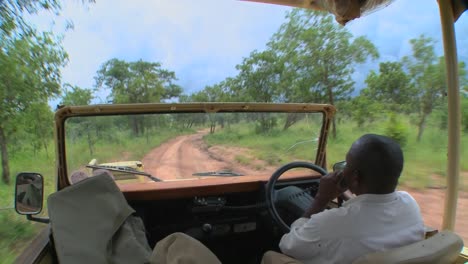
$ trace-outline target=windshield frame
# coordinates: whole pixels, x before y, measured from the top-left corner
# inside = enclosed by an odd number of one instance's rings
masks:
[[[99,116],[118,115],[145,114],[188,113],[210,113],[233,112],[287,112],[310,113],[322,113],[322,122],[316,154],[315,164],[326,168],[326,145],[331,122],[336,112],[336,108],[332,105],[326,104],[298,103],[243,103],[239,102],[229,103],[220,103],[208,102],[206,103],[172,103],[126,104],[93,105],[85,106],[64,106],[57,110],[55,115],[56,160],[57,166],[57,190],[63,189],[71,184],[68,178],[66,149],[65,138],[66,133],[65,128],[65,121],[71,117]]]

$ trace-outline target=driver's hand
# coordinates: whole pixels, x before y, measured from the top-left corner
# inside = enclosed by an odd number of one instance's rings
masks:
[[[336,198],[344,192],[347,191],[340,184],[341,181],[343,177],[343,173],[337,172],[331,172],[320,179],[319,189],[315,197],[316,200],[319,200],[327,203],[331,201]]]

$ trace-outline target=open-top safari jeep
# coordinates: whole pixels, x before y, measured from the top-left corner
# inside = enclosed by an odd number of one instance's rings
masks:
[[[65,245],[59,237],[64,230],[78,238],[99,226],[105,226],[118,218],[111,214],[96,218],[109,209],[102,195],[113,192],[89,183],[101,176],[86,175],[86,179],[72,183],[71,178],[73,173],[86,171],[89,160],[96,158],[103,163],[91,164],[92,169],[102,169],[118,174],[142,175],[145,180],[136,182],[116,179],[108,185],[116,184],[118,192],[123,194],[125,205],[121,204],[114,209],[125,208],[127,215],[133,214],[143,221],[145,232],[145,243],[151,248],[162,238],[175,232],[183,232],[201,241],[224,263],[259,263],[266,250],[278,250],[278,241],[289,225],[301,213],[303,193],[315,194],[322,174],[326,173],[327,159],[332,163],[343,158],[326,156],[327,134],[336,108],[330,105],[303,104],[208,103],[189,104],[100,105],[76,107],[64,107],[58,110],[55,117],[57,165],[57,192],[49,197],[49,218],[34,217],[42,208],[42,176],[36,173],[20,173],[17,179],[16,208],[19,213],[26,214],[28,219],[49,224],[18,259],[18,263],[59,263],[63,255],[79,245],[93,246],[96,241],[102,240],[102,234],[96,231],[94,240],[70,240]],[[460,133],[459,120],[460,116],[457,80],[457,64],[453,33],[454,16],[461,14],[454,11],[463,1],[440,1],[448,75],[449,118],[448,183],[444,228],[453,229],[457,195]],[[419,243],[362,259],[360,263],[428,263],[467,262],[467,255],[459,254],[461,242],[452,232],[446,232]],[[81,193],[80,199],[71,201],[70,206],[57,207],[55,203],[67,200],[60,195],[79,189],[81,185],[92,189],[88,195]],[[313,3],[325,1],[266,1],[262,1],[302,7],[317,8]],[[69,224],[56,228],[63,214],[56,208],[62,208],[73,216]],[[130,160],[141,160],[144,169],[140,170],[117,163]],[[299,190],[277,198],[277,190],[292,185],[297,186]],[[348,17],[345,11],[339,22],[345,22],[356,17]],[[347,197],[343,196],[329,207],[338,206]]]
[[[43,177],[35,173],[23,173],[18,176],[18,197],[24,193],[39,200],[27,207],[21,199],[17,199],[17,211],[28,214],[28,219],[50,223],[20,258],[19,262],[52,263],[75,249],[84,257],[85,252],[75,244],[94,245],[100,238],[84,240],[86,232],[97,233],[96,238],[110,235],[99,229],[99,223],[110,226],[122,224],[119,209],[113,212],[110,207],[123,208],[142,219],[146,234],[145,239],[150,248],[167,235],[177,232],[183,232],[201,241],[224,263],[259,263],[267,250],[278,250],[278,242],[292,221],[304,212],[304,193],[315,195],[321,176],[327,172],[326,150],[327,134],[336,109],[332,105],[311,104],[201,103],[180,104],[100,105],[62,108],[56,112],[58,191],[48,198],[49,219],[31,216],[41,210],[42,204],[42,186],[38,188],[40,195],[30,195],[29,188],[24,188],[25,178],[34,178],[36,187]],[[124,177],[106,184],[117,186],[126,198],[118,203],[107,196],[108,188],[98,188],[100,183],[88,169],[108,171]],[[148,125],[145,134],[135,138],[131,129],[136,119]],[[95,134],[98,128],[99,134],[95,136],[92,154],[82,150],[82,146],[89,138],[88,132]],[[461,240],[449,240],[442,250],[450,250],[458,256]],[[278,197],[277,190],[292,185],[300,188]],[[126,163],[125,159],[140,159],[144,165],[135,168]],[[111,163],[89,163],[90,157],[107,158]],[[72,174],[81,172],[88,177],[72,183]],[[125,174],[142,176],[143,180],[128,179]],[[346,195],[329,206],[339,206]],[[79,125],[86,122],[88,131],[83,132]],[[75,237],[71,241],[60,234]],[[132,139],[124,143],[125,137]]]

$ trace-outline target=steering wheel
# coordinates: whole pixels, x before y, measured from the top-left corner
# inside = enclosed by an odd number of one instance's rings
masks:
[[[296,168],[305,168],[313,170],[319,173],[323,176],[327,174],[326,170],[312,163],[303,161],[296,161],[298,162],[293,162],[285,164],[274,172],[267,183],[266,188],[266,202],[269,212],[273,219],[278,225],[283,232],[286,233],[290,231],[290,227],[286,224],[279,214],[276,208],[275,203],[275,190],[274,188],[279,177],[287,171]],[[315,177],[314,180],[318,180]]]

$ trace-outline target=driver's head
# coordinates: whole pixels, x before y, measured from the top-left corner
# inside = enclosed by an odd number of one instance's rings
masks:
[[[349,185],[349,189],[356,194],[368,193],[381,194],[390,193],[394,191],[397,185],[399,177],[402,171],[404,162],[403,155],[400,145],[392,139],[384,136],[373,134],[366,134],[354,142],[347,154],[346,158],[347,164],[345,170]]]

